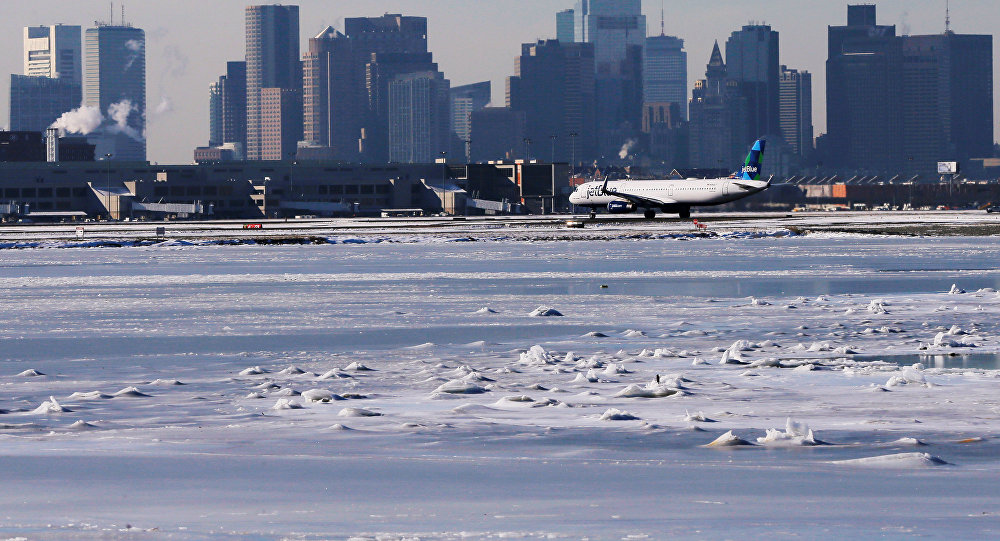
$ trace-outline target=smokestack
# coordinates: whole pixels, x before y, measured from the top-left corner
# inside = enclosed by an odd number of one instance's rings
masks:
[[[46,154],[47,162],[52,163],[60,161],[59,154],[59,129],[54,127],[50,127],[46,129]]]

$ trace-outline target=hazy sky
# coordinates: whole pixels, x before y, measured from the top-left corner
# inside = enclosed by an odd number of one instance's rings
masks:
[[[193,148],[208,143],[208,85],[224,72],[226,61],[244,58],[244,0],[131,0],[126,3],[126,20],[147,33],[148,156],[151,161],[165,163],[191,163]],[[519,55],[521,43],[555,37],[555,12],[573,7],[575,0],[303,0],[298,3],[303,52],[308,39],[330,24],[341,31],[345,17],[376,16],[389,12],[428,17],[430,49],[444,74],[456,85],[492,79],[496,104],[503,105],[504,79],[513,73],[514,58]],[[819,0],[664,0],[666,33],[684,38],[689,61],[689,91],[695,80],[703,77],[714,39],[723,44],[731,32],[752,21],[769,24],[780,33],[780,62],[813,73],[814,121],[817,135],[825,131],[825,70],[827,25],[846,25],[846,2]],[[4,0],[0,24],[0,74],[22,73],[22,27],[31,25],[78,24],[86,28],[109,17],[109,2],[94,0]],[[888,0],[877,2],[879,24],[896,24],[898,34],[932,34],[944,31],[945,0]],[[951,5],[952,29],[960,33],[989,33],[1000,26],[1000,12],[996,0],[952,0]],[[643,0],[650,35],[659,33],[661,0]],[[9,82],[0,83],[0,126],[8,125]],[[165,101],[170,102],[169,112],[154,116],[152,110]],[[115,23],[120,19],[120,2],[115,2]]]

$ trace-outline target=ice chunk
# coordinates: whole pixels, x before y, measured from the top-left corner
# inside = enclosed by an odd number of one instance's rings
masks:
[[[953,295],[958,294],[965,294],[966,292],[965,290],[958,287],[957,284],[953,284],[950,289],[948,293]]]
[[[694,413],[685,410],[685,416],[684,420],[688,422],[718,422],[713,419],[706,417],[703,412],[699,411]]]
[[[318,376],[317,379],[323,380],[326,379],[335,379],[350,378],[354,377],[342,371],[339,369],[332,369]]]
[[[89,392],[75,392],[71,394],[68,398],[72,400],[76,400],[80,399],[85,400],[110,399],[113,396],[102,393],[98,391],[93,391]]]
[[[259,366],[255,366],[253,367],[249,367],[238,373],[243,376],[250,375],[259,375],[269,372]]]
[[[271,409],[276,410],[302,409],[303,406],[287,398],[279,398]]]
[[[823,444],[816,440],[812,431],[806,424],[796,422],[789,418],[786,421],[786,427],[784,432],[776,429],[767,429],[764,437],[757,438],[757,443],[767,446],[809,446]]]
[[[27,369],[17,374],[18,377],[37,377],[46,375],[42,372],[34,369]]]
[[[356,361],[349,364],[345,369],[347,371],[374,371],[372,369],[359,362]]]
[[[330,391],[322,389],[311,389],[301,393],[302,399],[312,402],[319,402],[326,403],[337,400],[344,400],[344,398],[338,395],[334,394]]]
[[[57,413],[71,412],[72,410],[61,405],[55,398],[50,396],[49,401],[44,401],[35,409],[31,413],[43,415]]]
[[[291,365],[277,373],[284,375],[300,375],[305,373],[305,371],[294,365]]]
[[[720,436],[705,446],[708,447],[726,447],[749,446],[753,445],[753,444],[737,436],[730,430]]]
[[[881,299],[876,299],[871,301],[867,308],[868,312],[875,314],[887,314],[888,312],[885,307],[886,302]]]
[[[124,388],[112,394],[115,397],[140,398],[145,398],[151,396],[147,394],[140,391],[135,386]]]
[[[343,408],[338,414],[338,416],[343,417],[370,417],[381,416],[384,414],[361,408]]]
[[[601,416],[599,420],[610,421],[618,421],[639,420],[640,418],[626,411],[613,408],[606,410]]]
[[[186,384],[176,379],[156,379],[152,381],[151,380],[150,385],[163,386],[180,386]]]
[[[98,428],[97,426],[82,420],[77,420],[68,427],[69,430],[80,431],[93,430]]]
[[[940,458],[927,453],[915,452],[909,452],[846,460],[833,461],[834,464],[854,466],[901,469],[914,469],[948,465],[950,464]]]
[[[496,311],[489,307],[482,307],[474,312],[475,314],[484,315],[489,314],[493,314],[497,313]]]
[[[657,384],[654,382],[643,386],[633,384],[629,385],[614,395],[615,397],[628,398],[657,398],[671,396],[680,392],[679,389],[670,387],[668,384]]]
[[[458,394],[479,394],[487,392],[489,391],[485,388],[471,382],[460,379],[452,380],[441,385],[434,390],[435,393]]]
[[[527,315],[534,317],[556,317],[563,316],[563,314],[557,310],[546,306],[540,306]]]
[[[755,306],[766,306],[770,305],[770,303],[762,299],[760,299],[751,296],[750,299],[750,305]]]
[[[538,345],[534,345],[526,352],[520,354],[519,363],[527,365],[548,365],[555,364],[555,361],[551,355],[542,347]]]

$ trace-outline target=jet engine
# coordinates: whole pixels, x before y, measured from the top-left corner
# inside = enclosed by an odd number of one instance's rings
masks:
[[[612,214],[617,214],[630,213],[636,211],[636,205],[632,203],[620,201],[611,201],[607,207],[608,212]]]

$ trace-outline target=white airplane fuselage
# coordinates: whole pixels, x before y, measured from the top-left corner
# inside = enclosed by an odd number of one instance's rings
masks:
[[[707,206],[728,203],[761,191],[767,187],[767,182],[724,178],[710,179],[656,180],[626,180],[608,181],[605,192],[603,181],[589,182],[580,186],[570,195],[569,200],[574,205],[594,208],[607,206],[613,202],[630,203],[634,201],[616,194],[634,196],[648,201],[634,205],[638,208],[658,208],[665,211],[671,207],[688,206]]]

